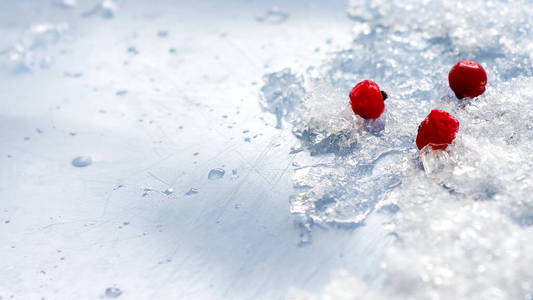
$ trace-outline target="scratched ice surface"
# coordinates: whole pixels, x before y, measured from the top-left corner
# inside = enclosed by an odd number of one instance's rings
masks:
[[[289,67],[298,74],[311,64],[319,64],[329,52],[344,48],[351,40],[350,20],[346,17],[344,0],[330,2],[270,1],[196,1],[54,0],[46,1],[0,0],[0,210],[0,299],[281,299],[292,286],[312,289],[327,280],[331,271],[344,265],[372,274],[376,260],[365,259],[365,265],[352,258],[366,256],[363,245],[380,250],[385,240],[378,226],[356,233],[338,231],[315,233],[312,246],[299,247],[299,231],[289,210],[293,133],[275,128],[277,118],[261,109],[260,98],[263,75]]]
[[[0,299],[112,298],[137,299],[531,299],[533,291],[533,197],[532,171],[533,47],[533,3],[525,1],[346,1],[131,1],[19,0],[0,3],[0,162]],[[446,109],[462,122],[456,143],[445,152],[417,151],[414,142],[417,125],[432,108]],[[457,60],[466,58],[478,60],[490,75],[486,94],[474,100],[457,101],[447,86],[446,73]],[[347,93],[357,80],[373,78],[389,95],[385,116],[371,123],[354,116],[347,105]]]

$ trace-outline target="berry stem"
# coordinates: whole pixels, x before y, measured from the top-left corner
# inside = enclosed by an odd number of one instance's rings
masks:
[[[380,91],[382,96],[384,102],[388,97],[388,94],[384,91]]]

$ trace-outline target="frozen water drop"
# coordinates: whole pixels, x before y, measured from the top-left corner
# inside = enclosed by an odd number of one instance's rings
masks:
[[[105,296],[108,298],[116,298],[122,295],[123,292],[118,288],[114,287],[110,287],[105,290]]]
[[[136,47],[132,47],[134,46],[130,47],[127,50],[127,52],[132,54],[135,55],[139,54],[139,52]]]
[[[283,11],[279,8],[279,7],[275,6],[270,9],[262,16],[256,18],[256,21],[271,24],[281,24],[288,20],[289,16],[289,14]]]
[[[142,196],[145,197],[149,195],[150,193],[150,192],[154,191],[154,189],[150,187],[147,187],[143,189],[143,193]]]
[[[112,189],[114,190],[117,190],[124,187],[126,185],[120,184],[116,186]]]
[[[66,77],[75,78],[79,78],[83,76],[83,73],[81,72],[64,72],[64,76]]]
[[[164,194],[168,196],[169,195],[173,194],[173,188],[169,187],[171,188],[168,188],[161,192]]]
[[[82,14],[83,17],[99,16],[105,19],[110,19],[114,17],[116,13],[117,7],[117,6],[114,1],[110,0],[104,0],[92,9]]]
[[[72,162],[72,165],[75,167],[79,167],[79,168],[88,166],[92,164],[92,158],[89,156],[79,156],[75,158],[74,158]]]
[[[225,174],[225,170],[224,170],[220,168],[216,168],[211,170],[210,171],[208,174],[208,179],[211,180],[215,180],[223,178]]]
[[[56,1],[56,4],[61,7],[66,8],[72,8],[76,6],[77,4],[77,0],[58,0],[60,1]]]
[[[185,196],[189,196],[197,194],[199,191],[195,188],[190,188],[190,190],[185,193]]]

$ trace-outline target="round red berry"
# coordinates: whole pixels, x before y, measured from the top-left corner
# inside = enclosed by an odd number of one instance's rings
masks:
[[[351,91],[349,95],[350,100],[350,104],[354,113],[360,116],[365,119],[375,119],[379,117],[383,112],[385,107],[384,102],[387,96],[385,92],[380,91],[379,86],[375,82],[368,80],[364,80],[356,85]]]
[[[428,116],[422,121],[418,128],[418,133],[416,139],[416,144],[419,150],[429,144],[434,150],[441,149],[445,149],[454,140],[459,127],[459,121],[447,112],[439,110],[432,110]]]
[[[453,66],[449,73],[449,85],[459,99],[466,97],[473,98],[478,96],[484,93],[487,80],[486,72],[480,64],[476,62],[468,60],[462,60]]]

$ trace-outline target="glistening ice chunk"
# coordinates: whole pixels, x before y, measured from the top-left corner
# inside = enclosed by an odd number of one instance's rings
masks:
[[[345,96],[341,95],[337,90],[327,83],[320,83],[304,98],[302,103],[296,108],[294,116],[292,120],[293,126],[293,133],[297,137],[310,149],[311,155],[326,153],[332,153],[343,154],[351,151],[357,144],[357,138],[359,134],[359,130],[363,123],[361,119],[356,117],[352,111]]]
[[[261,104],[264,109],[272,113],[276,116],[277,122],[276,127],[281,128],[283,118],[290,117],[294,109],[303,99],[305,92],[303,85],[303,78],[301,75],[293,74],[291,70],[287,68],[275,73],[266,74],[263,78],[265,83],[261,90]]]

